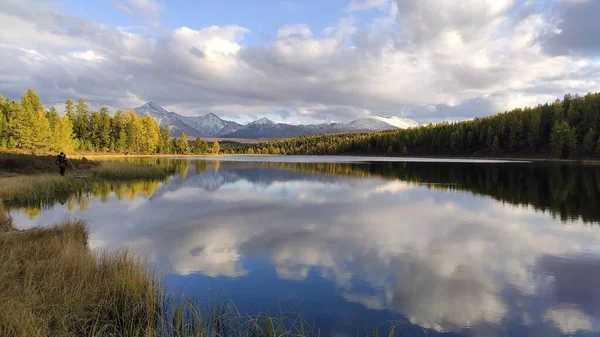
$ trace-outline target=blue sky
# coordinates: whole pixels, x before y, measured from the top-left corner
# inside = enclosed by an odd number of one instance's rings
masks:
[[[555,100],[566,93],[583,94],[600,88],[600,23],[596,15],[600,10],[600,0],[466,0],[459,2],[443,0],[339,0],[203,1],[123,0],[92,1],[54,0],[5,0],[0,3],[0,94],[17,98],[28,88],[34,88],[48,105],[81,98],[118,108],[131,108],[153,100],[167,109],[186,115],[216,114],[231,120],[246,121],[266,116],[278,122],[311,123],[342,121],[379,114],[411,118],[421,122],[465,119]]]
[[[240,0],[226,1],[212,1],[202,0],[196,1],[172,0],[170,1],[155,1],[161,9],[160,27],[145,27],[155,32],[161,29],[174,29],[184,26],[195,29],[216,25],[218,26],[235,25],[250,29],[243,42],[244,45],[258,44],[267,42],[275,38],[279,27],[292,24],[308,24],[316,33],[333,24],[342,16],[346,14],[347,1],[343,0],[269,0],[247,1]],[[116,1],[88,1],[63,0],[58,3],[63,11],[72,15],[112,26],[142,28],[148,23],[129,15],[118,8]],[[368,17],[370,13],[360,13],[360,17]]]

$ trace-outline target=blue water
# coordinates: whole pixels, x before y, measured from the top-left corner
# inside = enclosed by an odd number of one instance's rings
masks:
[[[323,336],[352,336],[390,320],[406,322],[404,330],[412,336],[600,336],[600,292],[596,289],[600,275],[600,227],[572,216],[566,222],[536,208],[533,196],[530,206],[503,202],[490,187],[488,194],[465,189],[450,189],[434,181],[393,179],[378,173],[405,168],[391,166],[383,169],[376,161],[363,171],[343,174],[291,165],[278,167],[264,164],[265,158],[234,157],[196,171],[192,161],[187,173],[160,184],[150,197],[141,193],[132,198],[118,198],[113,194],[104,202],[98,197],[91,197],[85,210],[58,205],[31,219],[22,211],[13,212],[14,220],[24,228],[52,223],[70,217],[86,219],[91,227],[90,244],[97,249],[128,247],[146,255],[164,277],[168,289],[182,296],[210,300],[219,296],[230,300],[243,312],[297,312],[319,328]],[[305,157],[285,157],[299,163],[315,159]],[[473,165],[498,165],[507,163],[486,162]],[[348,158],[354,162],[364,162],[368,159]],[[331,157],[316,160],[339,162]],[[276,162],[278,157],[269,157],[268,161]]]

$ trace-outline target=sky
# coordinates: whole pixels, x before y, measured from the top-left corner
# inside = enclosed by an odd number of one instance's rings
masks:
[[[80,98],[119,108],[133,108],[151,100],[171,111],[190,116],[214,113],[226,119],[244,121],[264,117],[291,124],[342,121],[373,115],[400,116],[423,122],[467,119],[515,108],[553,101],[566,93],[581,94],[598,90],[600,84],[600,0],[293,0],[220,1],[210,0],[110,0],[98,1],[52,0],[1,0],[0,5],[0,93],[17,100],[27,88],[33,88],[47,105]]]

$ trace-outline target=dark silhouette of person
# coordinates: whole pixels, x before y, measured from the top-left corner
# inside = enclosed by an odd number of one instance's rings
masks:
[[[62,152],[58,155],[56,162],[56,165],[58,165],[60,169],[60,175],[63,176],[65,175],[67,160],[67,159],[66,155]]]

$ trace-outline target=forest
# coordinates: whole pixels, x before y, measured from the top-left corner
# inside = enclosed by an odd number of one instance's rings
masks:
[[[169,128],[163,128],[150,116],[139,117],[134,111],[118,111],[113,117],[108,113],[108,109],[104,107],[97,111],[91,111],[85,99],[79,99],[76,103],[67,99],[62,117],[55,108],[45,109],[39,97],[32,89],[28,89],[20,100],[11,100],[0,95],[0,151],[19,149],[35,153],[50,152],[102,152],[144,154],[196,154],[217,153],[221,150],[218,141],[210,145],[200,138],[190,142],[184,134],[177,138],[173,138]]]
[[[564,159],[571,158],[586,158],[600,156],[600,93],[590,93],[582,97],[568,94],[561,100],[532,107],[521,108],[487,117],[454,123],[444,122],[409,129],[367,133],[352,133],[309,136],[256,144],[224,144],[224,152],[243,154],[269,154],[322,155],[353,154],[403,156],[444,156],[535,157]]]
[[[11,100],[0,95],[0,150],[20,149],[33,152],[98,152],[136,154],[205,154],[209,153],[248,154],[319,155],[353,154],[403,156],[467,156],[560,158],[558,159],[600,157],[600,93],[590,93],[584,96],[566,94],[562,100],[530,107],[520,108],[490,116],[455,123],[443,122],[408,129],[366,133],[348,133],[308,136],[254,144],[207,142],[199,138],[191,141],[184,134],[173,138],[169,128],[163,128],[150,116],[139,117],[134,111],[119,111],[112,117],[105,108],[92,112],[84,99],[66,101],[62,117],[55,108],[45,109],[40,99],[32,89],[28,89],[20,100]]]

